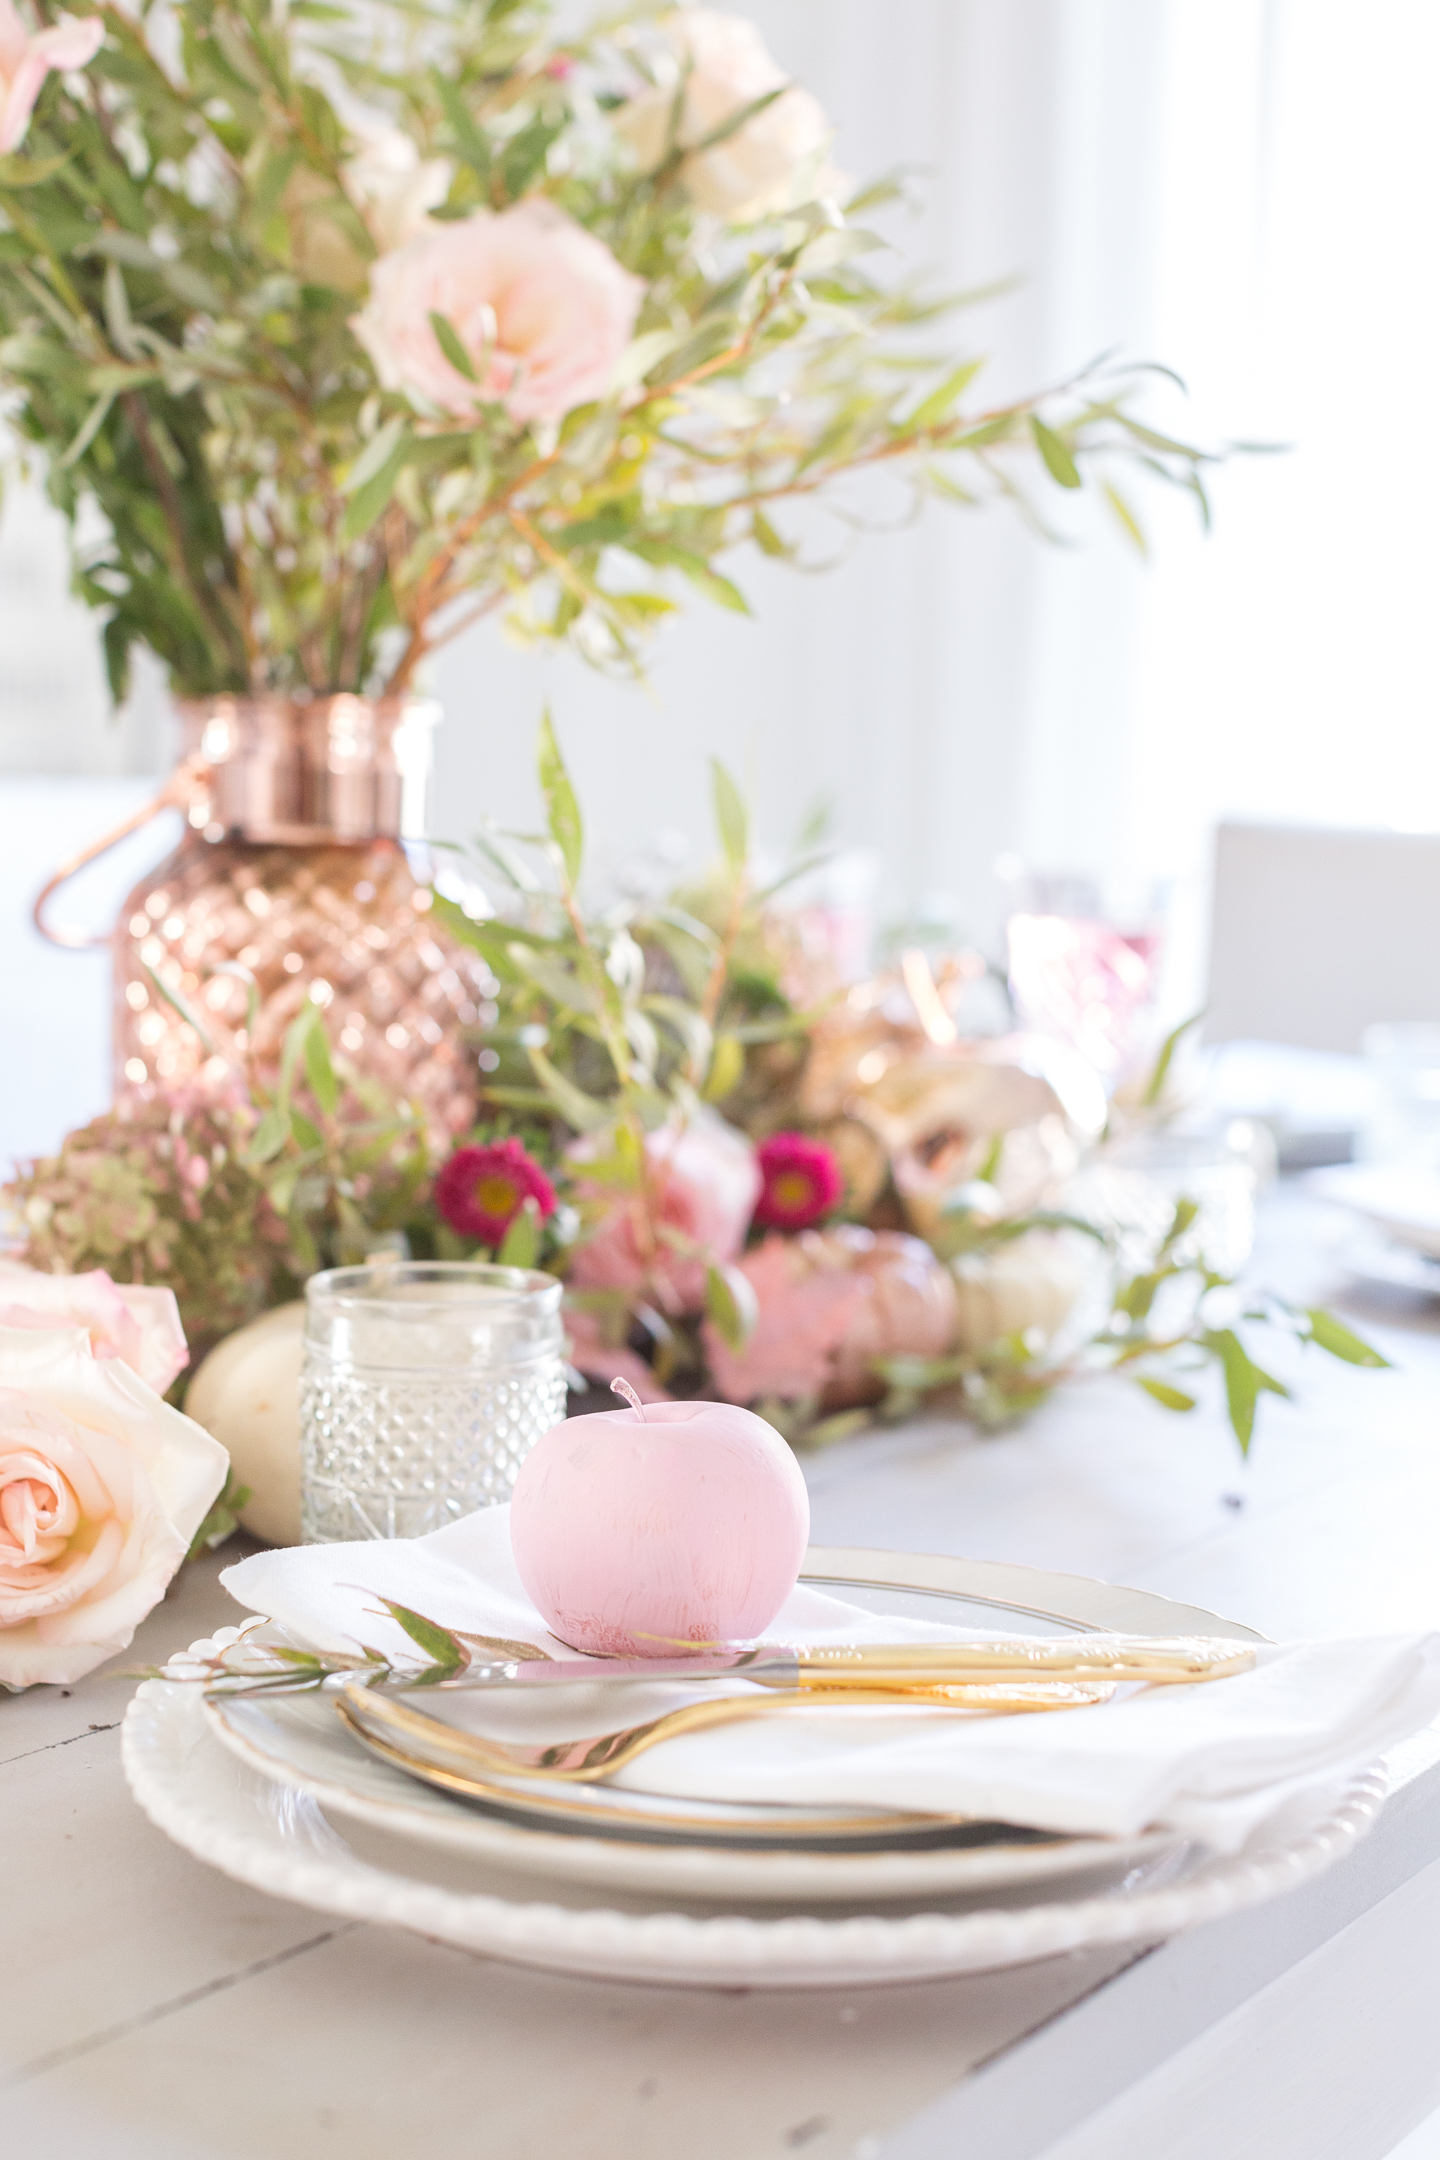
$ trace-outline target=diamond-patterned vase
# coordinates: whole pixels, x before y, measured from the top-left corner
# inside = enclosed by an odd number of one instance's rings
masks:
[[[301,1392],[302,1539],[319,1542],[419,1536],[510,1496],[519,1468],[536,1441],[566,1414],[560,1282],[540,1272],[475,1263],[376,1263],[317,1274],[309,1283]]]
[[[286,1029],[307,996],[325,1007],[331,1040],[359,1070],[421,1109],[441,1142],[465,1131],[474,1119],[475,1090],[461,1030],[477,1018],[483,968],[430,920],[431,894],[411,868],[401,836],[422,831],[433,709],[411,701],[375,701],[346,696],[296,703],[223,699],[179,708],[188,751],[168,797],[186,807],[188,829],[178,848],[130,894],[114,934],[116,1090],[226,1079],[229,1061],[244,1053],[262,1071],[274,1071]],[[200,1016],[209,1048],[156,987],[155,976]],[[253,1030],[248,1017],[252,981],[258,998]]]

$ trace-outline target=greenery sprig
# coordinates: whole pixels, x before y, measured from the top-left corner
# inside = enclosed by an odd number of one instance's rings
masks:
[[[1150,425],[1137,403],[1149,371],[1104,361],[1034,395],[987,407],[971,397],[982,362],[929,342],[952,307],[875,271],[886,250],[865,222],[900,192],[889,180],[837,202],[805,194],[746,222],[701,210],[684,183],[694,157],[758,123],[780,90],[737,110],[703,143],[643,167],[619,123],[659,76],[645,0],[562,42],[544,0],[483,0],[439,12],[392,0],[351,12],[307,0],[188,0],[183,9],[101,0],[104,46],[84,72],[50,78],[22,149],[0,159],[0,376],[11,426],[38,457],[50,496],[77,529],[76,590],[101,613],[111,688],[121,697],[136,644],[160,655],[179,694],[403,692],[438,646],[501,607],[520,637],[569,644],[599,667],[637,669],[645,639],[687,588],[731,610],[748,606],[723,559],[748,546],[780,561],[800,558],[784,509],[817,497],[856,515],[837,491],[850,476],[895,471],[914,494],[968,506],[1004,497],[1028,510],[1028,475],[1070,493],[1092,484],[1129,538],[1144,545],[1120,475],[1133,469],[1188,488],[1206,513],[1206,452]],[[385,240],[354,176],[377,129],[443,177],[431,225],[542,199],[573,220],[644,286],[639,320],[607,390],[552,421],[518,421],[494,398],[460,420],[383,383],[352,325]],[[474,359],[448,317],[430,323],[455,373],[478,382]]]

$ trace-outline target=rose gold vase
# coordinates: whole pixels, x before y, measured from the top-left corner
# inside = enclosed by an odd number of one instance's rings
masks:
[[[221,698],[179,707],[185,755],[157,802],[182,808],[188,827],[179,845],[126,899],[114,935],[116,1093],[149,1085],[222,1084],[239,1057],[273,1075],[287,1027],[308,996],[324,1007],[331,1046],[393,1095],[421,1108],[437,1142],[463,1132],[474,1120],[475,1092],[461,1030],[475,1020],[483,967],[430,919],[431,894],[410,868],[401,835],[422,831],[434,708],[412,700],[378,701],[346,695],[307,702]],[[157,990],[155,976],[191,1008],[204,1026],[209,1046]],[[251,979],[259,1000],[252,1031],[248,1024]]]

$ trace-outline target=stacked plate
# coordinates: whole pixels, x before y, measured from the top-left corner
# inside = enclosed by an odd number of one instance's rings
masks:
[[[1417,1166],[1356,1163],[1316,1170],[1306,1178],[1306,1186],[1318,1197],[1345,1211],[1344,1230],[1334,1241],[1335,1256],[1357,1277],[1440,1297],[1440,1175]]]
[[[1381,1799],[1377,1780],[1361,1779],[1327,1821],[1293,1841],[1217,1862],[1163,1832],[1128,1840],[1055,1836],[1002,1824],[906,1815],[681,1801],[646,1792],[637,1772],[619,1786],[467,1777],[448,1787],[445,1730],[422,1719],[368,1718],[334,1694],[210,1695],[187,1683],[150,1681],[137,1693],[123,1735],[127,1773],[140,1805],[178,1842],[237,1877],[319,1908],[408,1926],[480,1951],[570,1972],[701,1985],[838,1986],[987,1969],[1093,1944],[1144,1943],[1264,1897],[1328,1865],[1366,1829]],[[1152,1636],[1212,1634],[1255,1639],[1250,1631],[1153,1595],[1016,1567],[871,1552],[811,1550],[804,1578],[876,1613],[979,1627],[995,1635],[1114,1631]]]

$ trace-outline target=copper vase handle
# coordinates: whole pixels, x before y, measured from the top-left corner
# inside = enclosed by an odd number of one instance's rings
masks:
[[[169,807],[187,811],[200,798],[211,773],[211,764],[196,752],[179,763],[150,802],[97,839],[64,860],[43,885],[32,905],[32,919],[36,928],[49,942],[65,949],[80,950],[109,945],[111,932],[93,933],[71,923],[49,924],[43,913],[52,895],[76,874]]]

